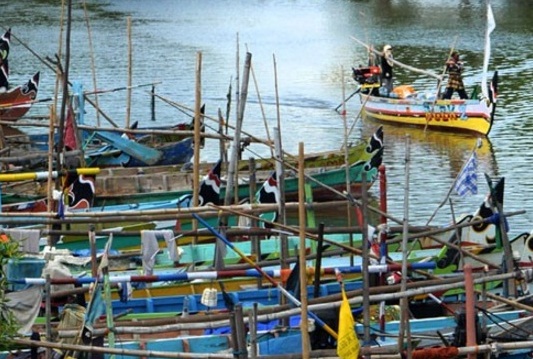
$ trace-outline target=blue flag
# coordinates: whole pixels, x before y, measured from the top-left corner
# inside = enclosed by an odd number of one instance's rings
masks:
[[[474,151],[472,155],[464,166],[457,179],[455,187],[455,190],[459,196],[464,197],[468,194],[477,194],[477,156]]]

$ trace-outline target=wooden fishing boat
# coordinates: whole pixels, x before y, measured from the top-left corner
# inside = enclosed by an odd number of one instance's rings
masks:
[[[181,164],[189,162],[193,155],[193,137],[188,137],[176,142],[169,142],[144,144],[138,141],[131,140],[113,133],[96,132],[95,135],[109,144],[98,149],[86,153],[86,161],[90,166],[101,167],[142,167],[156,165],[172,165]]]
[[[103,169],[96,179],[96,205],[109,205],[130,202],[146,202],[150,200],[166,200],[176,198],[191,192],[193,177],[190,171],[184,172],[180,165],[172,167],[153,167],[122,169],[114,168],[109,170]],[[383,131],[380,126],[370,138],[351,147],[347,150],[350,163],[348,174],[352,194],[357,196],[361,191],[362,173],[366,173],[367,189],[371,186],[377,177],[378,170],[383,158]],[[310,154],[305,162],[306,172],[317,181],[342,192],[346,189],[347,177],[346,170],[343,166],[345,159],[344,150]],[[313,190],[313,198],[317,201],[332,200],[338,198],[332,191],[314,181],[308,180]],[[285,178],[285,190],[286,200],[297,199],[298,180],[294,175],[290,176],[291,171],[287,171]],[[241,182],[238,189],[238,198],[243,199],[249,197],[249,185],[245,178]],[[256,171],[257,182],[261,183],[270,176],[271,171]],[[260,169],[273,167],[274,161],[258,161]],[[248,167],[248,161],[242,161],[238,163],[241,169]],[[211,168],[213,163],[201,165],[205,168]],[[221,190],[221,197],[225,195],[225,186]],[[208,169],[201,171],[206,173]]]
[[[37,97],[40,73],[36,72],[26,84],[15,87],[6,91],[7,92],[0,93],[0,118],[4,121],[16,121],[27,113],[30,109]]]
[[[424,128],[444,131],[463,132],[475,134],[488,135],[493,125],[496,104],[498,80],[498,72],[496,71],[492,78],[490,89],[488,88],[487,79],[488,64],[490,56],[490,33],[495,25],[491,10],[487,23],[487,30],[485,40],[485,57],[481,82],[472,92],[468,99],[442,99],[440,95],[441,76],[427,71],[423,73],[436,78],[438,82],[436,89],[429,91],[416,90],[414,86],[408,84],[397,86],[390,95],[380,95],[379,67],[375,66],[367,67],[353,68],[353,77],[360,86],[359,91],[363,116],[368,119],[399,125],[415,126]],[[391,61],[396,65],[411,68],[395,60]],[[381,55],[381,53],[366,45],[369,50]]]

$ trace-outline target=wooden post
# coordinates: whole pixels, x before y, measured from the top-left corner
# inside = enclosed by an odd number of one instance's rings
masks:
[[[239,351],[239,342],[237,336],[237,327],[235,310],[231,312],[230,311],[229,319],[231,331],[231,344],[234,353],[238,353]],[[238,354],[234,354],[234,358],[238,358]]]
[[[308,329],[308,316],[307,283],[306,249],[305,243],[306,237],[305,229],[306,227],[305,191],[305,179],[304,172],[305,168],[304,159],[304,145],[301,141],[299,144],[299,154],[298,169],[299,175],[298,179],[299,217],[299,237],[300,241],[299,256],[300,279],[301,307],[301,327],[300,325],[302,340],[302,358],[309,358],[310,345],[310,341]]]
[[[237,344],[238,352],[237,357],[243,359],[248,357],[247,351],[246,340],[245,338],[246,334],[244,328],[243,308],[241,303],[237,303],[235,306],[235,316],[236,334],[238,345]]]

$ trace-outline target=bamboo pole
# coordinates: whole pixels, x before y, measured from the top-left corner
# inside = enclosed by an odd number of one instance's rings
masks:
[[[307,286],[306,255],[306,247],[305,243],[306,237],[305,233],[306,221],[305,196],[305,179],[303,175],[305,163],[304,162],[304,145],[301,141],[299,144],[299,161],[298,165],[300,174],[298,178],[299,209],[299,235],[300,239],[299,248],[299,258],[300,278],[299,282],[300,288],[301,308],[302,308],[300,329],[302,338],[302,358],[309,359],[310,342],[308,326],[308,300]]]
[[[359,224],[362,226],[362,257],[363,279],[363,308],[370,308],[370,304],[368,298],[368,292],[370,285],[368,267],[370,263],[370,257],[369,244],[372,238],[368,238],[368,210],[367,212],[368,195],[366,189],[366,173],[362,173],[363,186],[362,193],[362,223]],[[368,309],[363,311],[364,335],[364,343],[370,343],[370,312]]]
[[[55,116],[55,106],[52,104],[50,107],[50,117],[49,136],[48,143],[49,147],[48,156],[48,170],[47,193],[47,210],[49,213],[53,212],[53,206],[52,195],[54,187],[53,185],[54,183],[52,179],[53,165],[53,151],[50,149],[53,149],[54,137],[54,125],[53,127]],[[52,240],[52,236],[48,234],[47,243],[50,248],[53,245]],[[52,229],[49,224],[47,227],[48,230]]]
[[[158,334],[173,331],[215,328],[229,326],[229,319],[227,314],[209,314],[199,316],[177,317],[149,320],[144,320],[133,323],[118,322],[114,332],[118,335],[127,334]],[[423,295],[438,291],[444,291],[464,287],[464,279],[461,275],[443,280],[435,280],[410,283],[406,292],[400,290],[401,285],[396,285],[371,288],[369,298],[371,303]],[[290,305],[285,305],[259,309],[257,318],[258,322],[271,321],[299,314],[301,310]],[[339,307],[341,303],[340,293],[319,298],[311,299],[308,309],[312,311],[331,310]],[[494,281],[500,281],[517,275],[515,272],[488,276],[474,275],[473,284],[479,284]],[[361,305],[363,289],[347,292],[350,304]],[[58,333],[60,337],[68,337],[76,334],[75,330],[63,330]],[[99,326],[93,330],[93,335],[100,335],[106,332],[108,328]],[[533,311],[532,307],[522,304],[523,308],[517,308],[529,311]],[[248,322],[247,317],[243,321]],[[444,282],[448,284],[437,284]]]
[[[202,118],[201,117],[201,91],[202,57],[202,52],[197,52],[195,77],[196,81],[195,92],[195,106],[194,129],[194,153],[193,158],[194,162],[193,169],[193,197],[192,202],[194,207],[197,207],[199,203],[199,181],[200,145],[200,131]],[[196,221],[193,221],[193,229],[197,229],[198,225]],[[197,238],[193,238],[193,243],[197,242]]]
[[[268,143],[269,142],[271,142],[270,133],[268,123],[267,121],[265,112],[260,93],[253,65],[251,65],[250,68],[251,73],[257,95],[258,103],[260,107],[261,112],[264,126],[265,126],[265,130]],[[274,156],[274,152],[272,148],[273,147],[270,147],[271,155],[272,158]],[[248,52],[248,48],[246,44],[246,49]]]
[[[228,205],[232,203],[235,190],[236,176],[237,159],[239,158],[240,144],[240,140],[242,125],[242,116],[244,108],[243,107],[241,99],[239,99],[239,105],[237,110],[237,114],[236,127],[229,160],[228,169],[226,191],[224,201],[224,205]],[[247,53],[246,61],[244,66],[248,69],[250,68],[251,58],[251,54]],[[224,224],[226,224],[226,218],[222,219]],[[243,84],[245,82],[243,78]]]
[[[405,173],[404,196],[404,227],[402,244],[401,248],[403,253],[408,253],[408,243],[407,239],[408,235],[408,227],[409,195],[409,175],[410,153],[410,137],[406,135],[405,146]],[[407,348],[408,356],[410,359],[411,349],[411,341],[409,327],[409,318],[407,297],[400,299],[401,317],[400,329],[398,339],[398,350],[402,351],[404,344],[404,335],[407,335]],[[404,255],[402,261],[402,269],[401,290],[406,291],[407,275],[407,255]]]
[[[250,355],[252,359],[256,359],[257,357],[257,350],[258,352],[257,343],[257,327],[258,329],[257,319],[258,303],[254,301],[251,311],[249,312],[250,334]]]
[[[86,24],[88,35],[88,41],[90,53],[91,65],[91,70],[93,83],[93,87],[96,91],[97,87],[96,72],[94,49],[92,39],[92,33],[88,14],[87,10],[86,1],[84,0],[83,3],[84,13]],[[100,127],[100,113],[96,110],[96,123],[97,127]],[[98,106],[98,93],[94,93],[95,97],[94,99],[97,106]]]
[[[127,87],[128,85],[126,104],[126,113],[125,126],[123,127],[130,128],[131,108],[131,100],[132,92],[131,88],[132,84],[132,68],[133,64],[132,57],[132,37],[131,16],[127,16],[127,37],[128,51],[127,55],[128,61],[128,66]]]
[[[62,55],[63,46],[62,45],[63,41],[64,21],[66,5],[65,0],[62,0],[61,2],[60,27],[59,32],[58,47],[57,58],[60,59]],[[60,83],[62,78],[62,74],[58,65],[54,68],[50,67],[54,72],[56,76],[54,94],[54,106],[57,110]],[[16,39],[42,62],[49,66],[51,65],[46,62],[36,53],[28,47],[25,43],[20,41],[20,39]]]
[[[72,16],[72,0],[67,0],[67,27],[65,45],[65,60],[64,69],[62,73],[62,100],[61,104],[58,139],[56,164],[57,168],[61,168],[63,165],[63,160],[62,155],[64,152],[64,134],[66,114],[69,97],[68,85],[69,83],[70,55]]]
[[[476,330],[476,322],[475,303],[474,288],[472,280],[472,265],[465,265],[464,269],[465,283],[465,291],[466,299],[465,303],[466,311],[466,346],[473,346],[477,345]],[[475,359],[477,356],[474,354],[469,354],[467,359]]]
[[[441,76],[432,72],[426,70],[420,69],[414,67],[400,62],[394,59],[390,59],[394,64],[400,67],[404,68],[413,72],[418,73],[429,76],[435,78],[440,81],[441,77]],[[351,36],[351,38],[361,45],[367,48],[367,50],[378,55],[382,57],[383,53],[375,49],[362,41],[353,36]]]
[[[45,305],[46,327],[46,339],[47,341],[51,340],[52,336],[52,331],[51,318],[52,314],[51,307],[51,282],[50,273],[46,274],[46,282],[45,291],[46,295],[45,300]],[[46,353],[47,358],[51,358],[51,354],[49,349]]]
[[[234,355],[230,353],[229,354],[207,353],[185,353],[175,351],[171,352],[150,350],[140,350],[98,347],[92,346],[58,343],[47,341],[37,341],[25,339],[14,339],[12,343],[32,347],[40,347],[64,350],[67,351],[74,351],[91,353],[115,355],[120,357],[131,356],[141,357],[179,359],[233,359]]]
[[[222,240],[233,250],[246,262],[255,268],[259,273],[282,293],[286,297],[295,305],[297,306],[301,315],[301,302],[297,299],[291,294],[282,286],[269,275],[259,266],[244,254],[230,242],[225,238],[218,233],[211,227],[200,217],[197,215],[194,216],[205,226],[211,230],[216,237]],[[337,333],[317,316],[313,313],[308,311],[308,315],[312,317],[316,322],[319,325],[329,334],[335,339],[338,337]]]
[[[276,153],[276,159],[277,157],[276,166],[277,183],[280,195],[278,206],[277,211],[278,209],[279,217],[278,222],[282,224],[282,225],[286,225],[287,221],[285,199],[284,169],[282,160],[282,154],[281,133],[280,128],[276,127],[274,130]],[[288,264],[285,262],[285,258],[287,258],[289,252],[287,236],[282,234],[280,237],[280,264],[282,269],[288,268]],[[304,187],[299,187],[299,190],[304,190]]]
[[[240,41],[239,34],[237,31],[236,36],[236,74],[235,83],[236,89],[235,87],[236,108],[236,112],[235,116],[237,124],[239,116],[239,111],[241,99],[240,88]],[[229,118],[227,118],[227,123],[229,122]]]

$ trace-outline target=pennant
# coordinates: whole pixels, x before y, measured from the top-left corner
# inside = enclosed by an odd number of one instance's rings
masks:
[[[344,290],[342,286],[342,301],[339,312],[339,325],[337,345],[337,355],[342,359],[357,359],[359,354],[360,344],[357,336],[355,332],[354,324],[355,324],[349,303]]]
[[[10,48],[11,30],[10,27],[0,38],[0,61],[1,79],[0,86],[4,86],[6,90],[8,89],[9,79],[9,64],[8,60]]]
[[[69,103],[67,111],[67,114],[65,122],[64,135],[63,140],[64,138],[64,145],[67,151],[69,151],[77,149],[76,136],[74,126],[75,117],[74,116],[74,111],[71,104]]]
[[[277,176],[275,170],[271,175],[263,184],[259,190],[256,194],[256,199],[257,203],[264,204],[280,204],[280,194],[278,185]],[[264,220],[270,222],[276,222],[279,216],[279,212],[277,210],[273,212],[262,213],[259,217]],[[261,221],[260,226],[263,226],[265,228],[273,228],[274,226],[269,223]]]
[[[464,166],[459,175],[456,182],[455,190],[459,196],[464,197],[468,194],[476,195],[478,191],[477,188],[477,156],[475,152],[473,152],[470,158]]]
[[[220,191],[221,181],[220,177],[221,173],[221,166],[222,160],[219,160],[202,180],[199,186],[198,206],[204,206],[209,203],[212,203],[216,205],[220,205]],[[178,208],[188,208],[192,206],[193,193],[182,195],[179,199]]]
[[[208,203],[212,203],[215,205],[220,205],[220,191],[221,181],[220,177],[221,173],[221,166],[222,160],[218,160],[218,162],[214,166],[209,172],[203,179],[200,185],[199,194],[199,206],[203,206]]]
[[[299,266],[300,268],[299,260],[298,260],[293,268],[290,273],[287,280],[286,285],[286,289],[291,292],[293,292],[294,295],[299,301],[300,297],[300,271]]]

